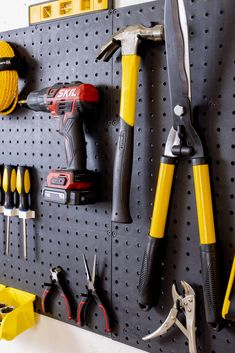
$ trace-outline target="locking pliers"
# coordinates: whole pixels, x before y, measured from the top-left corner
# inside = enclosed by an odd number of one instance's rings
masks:
[[[169,314],[164,323],[154,332],[144,337],[143,336],[143,340],[150,340],[161,335],[165,334],[175,323],[178,327],[188,339],[189,343],[189,353],[197,353],[196,343],[196,339],[195,330],[196,332],[195,323],[195,293],[191,286],[185,281],[181,281],[181,284],[184,290],[184,296],[180,295],[177,291],[174,283],[172,287],[173,306],[169,313]],[[179,311],[183,310],[186,320],[186,328],[177,317]]]

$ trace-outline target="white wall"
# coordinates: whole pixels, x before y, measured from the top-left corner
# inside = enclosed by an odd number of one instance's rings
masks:
[[[12,341],[0,341],[0,351],[6,353],[62,353],[66,352],[73,353],[144,353],[146,352],[116,342],[104,337],[78,328],[44,316],[37,315],[37,325],[19,336]],[[28,5],[43,2],[36,0],[0,0],[0,2],[4,2],[4,6],[1,6],[0,17],[0,32],[8,30],[28,26]],[[114,0],[115,7],[121,7],[141,3],[146,3],[150,0]]]
[[[22,27],[26,27],[28,24],[28,5],[44,2],[44,0],[23,0],[25,1],[19,0],[0,0],[1,7],[0,16],[0,32],[3,31]],[[146,3],[151,0],[114,0],[114,7],[121,7],[141,3]]]

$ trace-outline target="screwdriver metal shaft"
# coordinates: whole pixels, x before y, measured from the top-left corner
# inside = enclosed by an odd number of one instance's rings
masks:
[[[9,165],[5,165],[4,167],[3,178],[3,183],[4,199],[5,197],[4,204],[4,213],[7,217],[6,234],[6,247],[5,251],[7,256],[9,254],[10,244],[10,217],[16,215],[15,212],[16,211],[14,198],[16,186],[16,168],[13,166]]]
[[[6,233],[6,255],[9,255],[10,241],[10,218],[11,217],[7,216],[7,220]]]
[[[28,256],[27,255],[27,234],[26,219],[23,219],[23,255],[25,260],[26,260]]]
[[[26,222],[27,218],[30,218],[29,213],[31,213],[31,219],[32,217],[32,212],[30,209],[29,201],[30,197],[30,194],[29,196],[31,186],[29,169],[25,166],[18,166],[17,171],[16,185],[17,191],[19,195],[19,218],[22,218],[23,226],[23,254],[25,261],[28,257],[27,246],[27,226]]]

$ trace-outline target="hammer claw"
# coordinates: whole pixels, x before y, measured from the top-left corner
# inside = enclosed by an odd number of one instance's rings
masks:
[[[101,50],[97,57],[98,60],[102,59],[102,57],[105,62],[108,62],[112,56],[120,46],[120,43],[111,39],[109,42],[102,46]]]

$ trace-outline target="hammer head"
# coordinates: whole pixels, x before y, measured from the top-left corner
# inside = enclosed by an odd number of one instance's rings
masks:
[[[139,46],[140,41],[144,40],[161,41],[164,39],[164,29],[163,25],[156,25],[152,27],[146,27],[140,24],[128,26],[115,33],[112,37],[110,41],[103,46],[97,58],[99,61],[102,57],[104,61],[109,61],[109,60],[120,46],[122,50],[122,55],[133,55],[137,54],[138,44]]]

